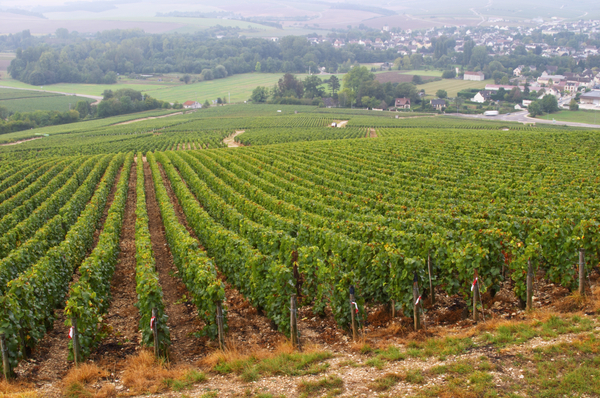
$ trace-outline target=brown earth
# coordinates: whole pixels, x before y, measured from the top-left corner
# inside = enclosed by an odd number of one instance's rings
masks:
[[[245,132],[245,130],[236,130],[235,133],[229,136],[223,140],[223,143],[227,145],[229,148],[238,147],[244,146],[244,145],[236,141],[235,142],[235,137]]]
[[[167,244],[165,232],[154,188],[151,171],[148,163],[144,157],[144,166],[145,186],[147,202],[147,209],[152,247],[161,286],[163,290],[163,301],[165,305],[165,311],[168,317],[168,326],[170,330],[172,344],[170,348],[169,358],[173,362],[184,362],[191,363],[196,361],[205,352],[204,339],[193,337],[193,334],[201,330],[202,324],[198,317],[196,308],[189,299],[190,295],[181,280],[175,276],[179,272],[174,264],[172,255]]]
[[[140,347],[139,318],[139,313],[134,304],[137,302],[135,273],[136,263],[135,231],[136,187],[136,171],[135,162],[129,171],[130,175],[120,243],[120,250],[111,285],[111,304],[107,313],[104,318],[105,322],[104,326],[108,334],[93,353],[90,359],[105,368],[113,368],[113,372],[120,367],[117,365],[123,358],[132,354]]]

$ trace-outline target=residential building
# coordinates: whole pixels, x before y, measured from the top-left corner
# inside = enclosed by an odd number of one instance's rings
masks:
[[[186,109],[199,109],[203,106],[198,102],[194,101],[187,101],[183,103],[183,108]]]
[[[492,92],[488,90],[482,90],[484,91],[479,91],[472,99],[473,102],[482,103],[492,100],[491,99]]]
[[[397,98],[396,97],[395,104],[396,109],[410,109],[410,98]]]
[[[446,103],[444,99],[433,99],[435,100],[431,100],[431,106],[435,108],[436,110],[441,111],[446,107]]]

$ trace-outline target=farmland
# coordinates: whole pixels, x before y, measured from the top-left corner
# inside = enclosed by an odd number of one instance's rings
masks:
[[[95,101],[87,98],[74,96],[68,96],[57,94],[23,90],[4,89],[0,88],[0,106],[5,108],[10,112],[30,112],[38,110],[49,111],[66,111],[74,107],[78,101],[84,100],[90,102]]]
[[[526,391],[528,396],[570,391],[580,395],[600,392],[598,381],[547,383],[546,366],[559,366],[578,378],[597,371],[598,245],[597,131],[549,126],[529,126],[484,120],[448,119],[434,116],[397,119],[394,113],[279,105],[229,105],[163,118],[118,125],[132,115],[55,127],[43,138],[0,149],[0,332],[3,336],[14,389],[46,396],[107,394],[118,395],[174,394],[186,389],[223,396],[315,396],[329,393],[342,396],[368,396],[376,391],[399,395],[439,396],[444,389],[455,395],[476,396],[481,392]],[[587,285],[581,285],[577,267],[582,249]],[[563,347],[581,357],[581,367],[571,365]],[[536,338],[554,339],[539,349],[530,347]],[[155,362],[151,353],[169,357],[169,365]],[[536,284],[535,300],[531,302],[531,280]],[[523,369],[522,378],[513,376],[511,369]],[[235,133],[236,149],[226,145]],[[301,351],[292,344],[298,334]],[[343,127],[330,127],[332,122],[345,122]],[[82,369],[92,369],[86,379]]]
[[[258,86],[272,87],[284,74],[255,73],[234,75],[223,79],[218,79],[193,83],[187,85],[179,81],[181,74],[170,74],[145,80],[127,79],[120,79],[116,85],[74,84],[63,83],[44,86],[43,88],[32,86],[12,79],[2,80],[1,85],[11,87],[43,90],[88,95],[101,96],[103,91],[107,89],[116,90],[124,88],[129,88],[146,93],[157,99],[182,103],[188,100],[196,100],[200,102],[215,100],[219,97],[227,99],[231,94],[231,102],[236,103],[244,102],[249,99],[254,89]],[[298,77],[304,79],[306,75],[299,74]],[[323,75],[323,79],[329,78],[331,75]]]
[[[434,96],[437,90],[443,90],[447,91],[449,97],[456,97],[457,93],[462,90],[475,88],[478,89],[484,89],[487,84],[494,84],[494,80],[490,79],[482,81],[469,81],[454,79],[444,79],[442,80],[428,83],[421,85],[417,85],[418,89],[424,89],[428,96]]]
[[[560,121],[573,122],[582,123],[595,124],[600,122],[600,111],[586,110],[573,111],[567,110],[562,110],[554,114],[541,116],[541,118],[546,119]]]

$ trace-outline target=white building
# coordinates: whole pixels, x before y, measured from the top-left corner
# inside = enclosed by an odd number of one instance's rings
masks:
[[[187,101],[183,103],[184,110],[185,109],[199,109],[203,106],[198,102],[194,101]]]
[[[464,72],[464,80],[481,81],[485,80],[485,77],[483,72],[470,72],[466,71],[468,72]]]

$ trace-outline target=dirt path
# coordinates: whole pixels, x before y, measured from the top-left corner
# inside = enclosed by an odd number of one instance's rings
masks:
[[[121,362],[125,357],[134,353],[139,347],[139,334],[138,330],[139,320],[139,313],[134,304],[137,302],[135,273],[136,257],[135,239],[136,177],[135,163],[131,165],[128,189],[128,195],[125,210],[120,245],[120,250],[111,285],[111,304],[105,318],[110,333],[101,343],[90,358],[94,361],[107,367],[115,363]]]
[[[235,133],[228,137],[223,140],[223,143],[227,145],[227,146],[231,148],[234,147],[239,147],[243,146],[243,145],[235,141],[235,137],[240,135],[246,131],[244,130],[236,130]]]
[[[150,167],[144,157],[144,164],[145,186],[147,202],[147,209],[152,246],[160,282],[164,295],[165,311],[168,317],[168,325],[171,335],[170,360],[174,362],[195,362],[205,350],[201,340],[190,335],[200,330],[202,325],[198,318],[196,309],[189,300],[190,296],[185,286],[179,278],[175,277],[177,270],[167,244],[164,228],[155,192]]]
[[[345,127],[348,122],[346,119],[345,121],[341,121],[337,123],[337,127],[340,128]]]
[[[44,392],[41,396],[56,397],[60,397],[59,387],[56,382],[64,377],[68,371],[72,366],[72,362],[67,362],[68,352],[68,327],[64,324],[66,319],[62,308],[55,310],[55,320],[52,328],[42,339],[33,353],[31,358],[21,362],[15,370],[16,374],[28,381],[33,383]],[[110,192],[108,196],[105,208],[96,230],[94,234],[93,243],[86,256],[90,254],[97,244],[115,194],[118,181],[119,181],[121,170],[117,173]],[[70,284],[71,285],[79,279],[79,273],[76,271]]]
[[[43,138],[44,137],[33,137],[35,138],[31,138],[8,143],[0,144],[0,146],[8,146],[20,144],[22,143],[31,141]]]
[[[376,130],[373,128],[371,128],[369,132],[369,138],[377,138]]]
[[[125,125],[141,121],[164,118],[177,115],[181,115],[184,113],[182,112],[177,112],[171,114],[153,117],[149,117],[136,119],[123,122],[115,124],[112,126]]]

